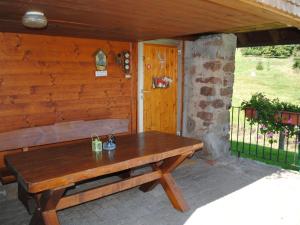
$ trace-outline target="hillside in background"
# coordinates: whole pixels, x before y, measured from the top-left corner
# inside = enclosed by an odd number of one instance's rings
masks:
[[[233,95],[233,106],[239,106],[243,100],[249,100],[254,93],[258,92],[262,92],[271,98],[279,98],[280,100],[300,105],[300,74],[299,70],[293,70],[293,64],[294,62],[292,57],[288,58],[269,58],[249,56],[243,56],[241,53],[241,49],[238,49],[236,56],[236,65]],[[261,70],[257,70],[257,66]],[[258,66],[259,63],[262,66]]]

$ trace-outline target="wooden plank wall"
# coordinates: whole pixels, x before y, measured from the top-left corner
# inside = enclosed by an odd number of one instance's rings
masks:
[[[131,133],[136,133],[136,81],[137,47],[136,43],[89,39],[8,33],[0,33],[0,133],[30,127],[49,125],[56,123],[68,121],[103,119],[116,118],[126,118],[130,119],[129,128]],[[125,79],[125,75],[120,66],[115,63],[116,54],[124,50],[131,50],[133,67],[131,79]],[[98,49],[102,49],[108,54],[108,76],[96,78],[94,54]]]

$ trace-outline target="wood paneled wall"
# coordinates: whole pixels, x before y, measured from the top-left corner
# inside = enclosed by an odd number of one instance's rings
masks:
[[[136,72],[137,54],[136,43],[62,37],[7,33],[0,33],[0,133],[23,128],[46,125],[67,121],[103,119],[110,118],[130,118],[129,132],[136,132]],[[133,67],[131,79],[126,79],[121,67],[115,63],[115,57],[121,50],[131,50]],[[98,49],[102,49],[108,54],[108,76],[96,78],[94,54]]]

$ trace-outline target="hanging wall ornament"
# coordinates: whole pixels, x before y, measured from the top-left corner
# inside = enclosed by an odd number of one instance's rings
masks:
[[[153,77],[152,80],[152,87],[153,89],[160,88],[164,89],[165,88],[169,88],[172,82],[173,82],[172,78],[166,76],[162,76],[160,77]]]

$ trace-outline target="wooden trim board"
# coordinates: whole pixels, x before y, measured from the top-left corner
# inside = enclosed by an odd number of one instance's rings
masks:
[[[129,189],[143,184],[149,182],[159,179],[162,175],[160,171],[155,171],[153,172],[147,173],[133,177],[132,177],[128,179],[116,182],[96,188],[78,193],[68,196],[62,198],[59,202],[56,208],[56,210],[60,210],[74,206],[78,205],[79,204],[97,199],[111,194]]]

